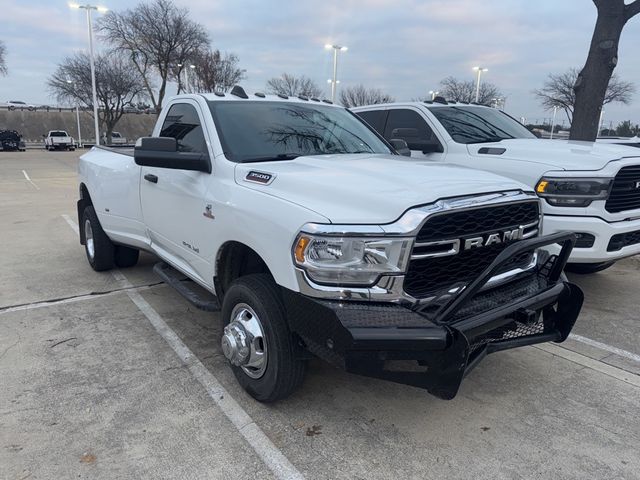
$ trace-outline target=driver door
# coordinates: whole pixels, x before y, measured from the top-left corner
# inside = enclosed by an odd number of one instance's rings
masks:
[[[206,285],[212,285],[212,279],[207,281],[205,274],[208,270],[203,247],[204,238],[203,213],[205,209],[205,200],[211,176],[205,172],[166,168],[141,166],[140,193],[143,218],[147,228],[153,250],[166,261],[201,280]],[[205,153],[212,158],[205,140],[206,133],[199,105],[195,101],[183,100],[170,106],[158,136],[176,138],[179,152]]]

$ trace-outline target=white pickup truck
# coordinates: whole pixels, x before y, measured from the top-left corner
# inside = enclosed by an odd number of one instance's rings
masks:
[[[64,150],[75,151],[75,142],[73,138],[65,131],[58,130],[48,131],[48,135],[44,136],[44,141],[45,149],[49,151],[56,150]]]
[[[401,139],[406,141],[411,151],[411,156],[418,162],[454,164],[485,170],[509,177],[529,185],[543,199],[544,233],[567,231],[575,232],[578,239],[566,269],[578,273],[592,273],[606,269],[622,258],[640,253],[640,151],[632,146],[609,145],[597,143],[538,139],[517,121],[497,109],[476,105],[451,102],[440,99],[433,102],[413,102],[366,106],[352,109],[388,140]]]
[[[141,138],[133,151],[94,146],[79,162],[79,200],[77,204],[81,243],[94,270],[134,266],[140,249],[152,252],[163,261],[154,268],[161,277],[202,310],[220,311],[224,327],[220,344],[240,384],[256,399],[267,402],[286,397],[300,385],[310,353],[350,372],[422,387],[442,398],[454,398],[464,376],[488,353],[546,341],[562,342],[567,337],[582,307],[582,292],[561,274],[576,237],[569,233],[540,237],[540,201],[529,187],[493,174],[459,167],[415,162],[396,153],[395,149],[350,111],[317,99],[249,94],[237,86],[229,94],[185,95],[172,98],[164,108],[151,137]],[[559,254],[550,255],[543,247],[560,244]]]

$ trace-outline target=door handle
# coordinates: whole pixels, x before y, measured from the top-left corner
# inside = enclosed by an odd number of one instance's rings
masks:
[[[145,174],[144,177],[144,179],[148,181],[153,183],[157,183],[158,182],[158,178],[156,175],[150,174]]]

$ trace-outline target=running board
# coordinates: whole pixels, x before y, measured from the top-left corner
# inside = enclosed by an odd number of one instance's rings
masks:
[[[181,295],[198,309],[210,312],[215,312],[220,311],[221,307],[216,296],[207,291],[181,273],[164,262],[160,262],[154,265],[153,270],[164,282],[173,288]]]

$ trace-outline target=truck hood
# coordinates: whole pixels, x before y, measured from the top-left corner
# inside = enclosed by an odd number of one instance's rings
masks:
[[[417,163],[415,159],[396,155],[343,154],[337,155],[305,156],[289,161],[237,164],[234,177],[239,185],[261,191],[307,208],[327,218],[331,223],[350,224],[382,224],[394,221],[411,207],[432,203],[440,199],[486,193],[518,190],[531,191],[531,188],[512,180],[488,172],[473,170],[462,167],[429,163]]]
[[[466,145],[471,156],[487,157],[487,153],[478,153],[484,149],[497,149],[491,155],[506,159],[524,161],[541,164],[553,169],[562,170],[596,171],[605,167],[608,163],[625,158],[639,157],[638,151],[632,147],[591,142],[556,140],[534,139],[513,139],[492,143],[472,144]]]

